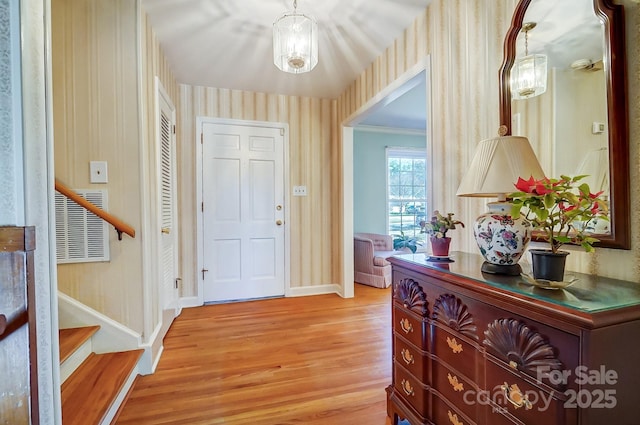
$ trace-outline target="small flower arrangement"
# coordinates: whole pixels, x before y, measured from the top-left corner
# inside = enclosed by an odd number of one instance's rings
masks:
[[[597,219],[608,220],[608,205],[600,196],[603,192],[591,193],[588,184],[579,182],[586,176],[582,175],[571,177],[562,175],[560,179],[554,179],[544,178],[536,181],[532,176],[527,180],[519,178],[515,186],[519,191],[508,195],[512,200],[512,216],[519,216],[523,207],[525,211],[525,218],[532,223],[533,227],[543,231],[545,240],[550,246],[552,252],[557,253],[560,247],[566,243],[574,243],[579,244],[588,252],[594,251],[593,244],[599,240],[592,237],[588,231],[590,224]]]
[[[448,213],[445,217],[436,210],[429,221],[420,221],[421,233],[426,233],[435,238],[445,238],[448,230],[452,230],[456,228],[456,225],[460,225],[464,228],[464,223],[458,220],[453,219],[454,213]]]

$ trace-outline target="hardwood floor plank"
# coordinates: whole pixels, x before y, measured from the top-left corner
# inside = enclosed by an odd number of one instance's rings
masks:
[[[386,388],[391,382],[391,325],[390,288],[381,289],[356,284],[355,298],[343,299],[336,295],[273,299],[185,309],[175,321],[164,340],[164,352],[155,374],[139,377],[117,421],[117,425],[143,424],[236,425],[322,425],[391,424],[386,415]]]

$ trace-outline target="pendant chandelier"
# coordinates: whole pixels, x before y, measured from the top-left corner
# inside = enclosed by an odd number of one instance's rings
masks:
[[[273,50],[274,64],[281,70],[285,72],[297,74],[311,71],[316,65],[318,61],[318,41],[317,24],[314,18],[308,16],[297,11],[297,0],[294,0],[293,4],[294,10],[291,12],[287,12],[277,19],[273,25]]]
[[[523,29],[525,33],[525,56],[517,59],[512,71],[511,80],[511,91],[513,99],[525,99],[540,95],[546,91],[547,77],[547,56],[542,54],[535,54],[529,55],[528,50],[528,32],[537,25],[533,22],[523,24]]]

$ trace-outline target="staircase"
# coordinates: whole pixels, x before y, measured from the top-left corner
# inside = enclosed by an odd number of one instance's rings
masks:
[[[62,384],[61,391],[63,425],[108,425],[113,423],[117,417],[120,407],[125,401],[129,391],[138,375],[138,362],[144,350],[140,349],[127,351],[97,354],[93,351],[92,338],[99,330],[100,326],[90,326],[77,328],[63,329],[59,330],[60,350],[60,371]]]

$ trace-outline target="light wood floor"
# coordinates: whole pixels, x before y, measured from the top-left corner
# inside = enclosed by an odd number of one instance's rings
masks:
[[[164,352],[154,375],[139,377],[116,425],[142,424],[315,425],[388,425],[385,387],[391,383],[391,356],[390,289],[379,289],[356,284],[355,298],[343,299],[335,295],[274,299],[185,309],[175,321],[164,340]]]

